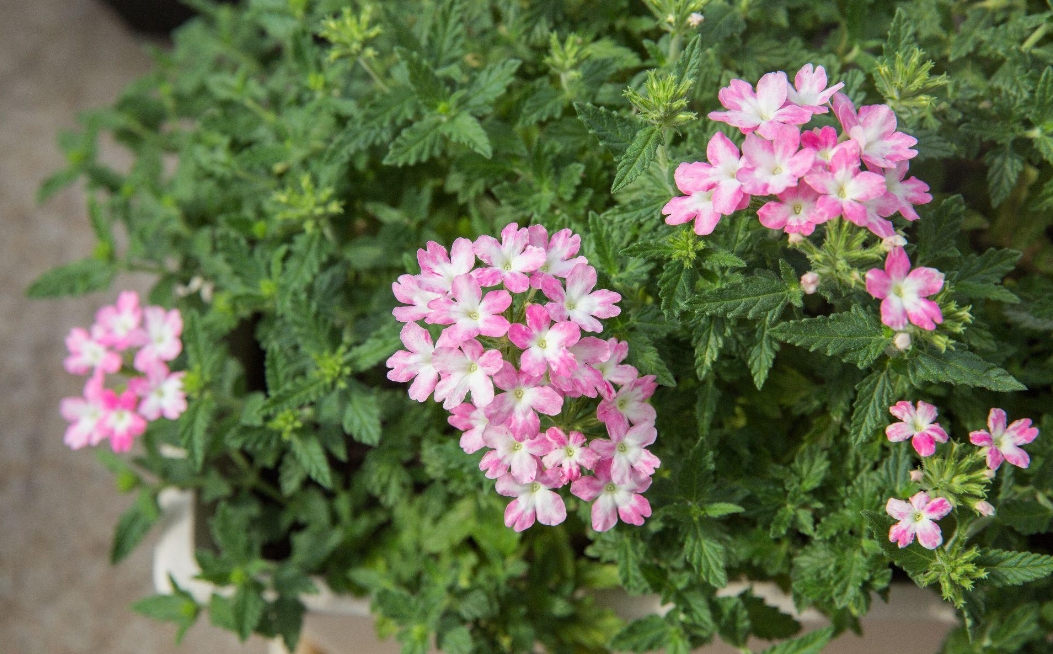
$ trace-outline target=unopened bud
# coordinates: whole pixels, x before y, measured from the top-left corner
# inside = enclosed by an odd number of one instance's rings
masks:
[[[912,343],[912,339],[910,334],[906,332],[899,332],[894,337],[892,342],[894,347],[898,350],[905,351],[911,348]]]
[[[917,483],[922,481],[924,476],[923,470],[919,469],[915,469],[910,471],[909,475],[911,481]]]
[[[689,15],[688,22],[690,26],[695,27],[699,26],[704,20],[704,16],[698,12],[694,12]]]
[[[988,479],[993,479],[996,475],[996,471],[992,469],[988,468],[983,471],[982,476]]]
[[[892,236],[886,237],[882,240],[881,246],[884,251],[889,252],[898,247],[904,247],[907,243],[906,239],[902,236],[897,234]]]
[[[987,501],[979,501],[973,504],[973,508],[982,516],[991,516],[995,514],[995,507]]]
[[[805,294],[811,295],[815,293],[819,284],[819,275],[813,271],[809,271],[802,275],[800,279],[800,283]]]
[[[788,234],[788,241],[790,245],[797,245],[803,242],[806,238],[801,234],[796,232]]]

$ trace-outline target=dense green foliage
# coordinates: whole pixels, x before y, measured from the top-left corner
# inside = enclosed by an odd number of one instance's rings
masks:
[[[1036,0],[975,3],[929,0],[889,3],[860,0],[740,2],[704,1],[394,0],[369,6],[344,0],[251,0],[234,8],[196,1],[204,16],[178,31],[173,49],[157,51],[155,71],[126,90],[114,107],[84,115],[80,132],[62,137],[70,165],[45,184],[43,197],[78,178],[87,180],[98,245],[91,257],[40,277],[29,294],[49,296],[105,290],[121,270],[157,274],[150,301],[183,310],[190,409],[177,423],[154,422],[134,463],[106,456],[123,490],[141,494],[119,525],[112,557],[122,559],[157,518],[156,493],[166,484],[195,489],[212,512],[212,543],[198,554],[208,580],[237,587],[207,606],[211,621],[247,637],[252,631],[296,641],[311,574],[342,592],[371,594],[383,628],[414,654],[433,642],[450,654],[532,651],[535,642],[554,652],[663,649],[676,654],[717,637],[733,644],[795,636],[800,625],[751,595],[715,597],[729,579],[771,580],[830,617],[835,631],[854,628],[898,568],[962,606],[967,626],[950,636],[944,652],[1046,652],[1053,623],[1050,534],[1053,530],[1053,67],[1050,7]],[[503,504],[435,405],[415,403],[386,378],[382,363],[399,345],[391,285],[426,241],[495,233],[512,220],[575,229],[604,286],[622,294],[622,315],[608,322],[609,334],[630,341],[633,365],[659,378],[657,454],[664,462],[648,495],[656,513],[645,525],[592,533],[585,504],[570,498],[566,524],[516,534],[502,525]],[[709,238],[662,224],[660,208],[675,192],[670,175],[678,162],[703,159],[721,85],[821,63],[857,103],[887,102],[919,142],[912,172],[931,186],[935,199],[907,229],[914,263],[945,271],[944,324],[902,354],[852,271],[878,266],[883,255],[835,221],[812,238],[836,283],[806,298],[797,280],[810,261],[755,219],[756,205],[725,220]],[[936,552],[888,543],[885,499],[909,496],[913,451],[884,439],[889,405],[902,398],[939,404],[942,424],[961,443],[995,405],[1042,427],[1028,470],[1002,468],[986,495],[999,511]],[[619,586],[633,593],[658,593],[673,609],[626,626],[581,590]],[[186,627],[200,612],[188,595],[141,601],[140,610]],[[97,159],[97,139],[106,132],[135,154],[130,170],[114,170]],[[818,652],[833,632],[823,631],[773,649],[780,654]],[[161,457],[162,443],[185,448],[185,460]]]

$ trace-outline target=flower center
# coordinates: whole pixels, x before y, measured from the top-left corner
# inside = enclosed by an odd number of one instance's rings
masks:
[[[624,442],[620,442],[619,444],[618,442],[617,448],[618,452],[625,454],[628,450],[627,446]]]
[[[537,342],[537,346],[542,349],[543,349],[547,348],[547,344],[545,339],[539,339]]]
[[[531,491],[535,493],[541,490],[541,486],[538,482],[533,482],[531,485]]]
[[[522,399],[524,395],[524,391],[521,389],[516,389],[514,392],[514,396],[518,399]]]
[[[781,166],[776,166],[772,171],[773,176],[774,175],[778,175],[782,174],[783,170]]]
[[[918,522],[923,521],[924,517],[923,513],[919,512],[914,512],[913,517],[914,522]]]
[[[478,364],[474,362],[473,362],[469,364],[468,369],[468,373],[472,373],[476,372],[479,368]]]
[[[847,193],[846,191],[843,187],[838,190],[838,197],[841,199],[846,199],[847,197]]]
[[[573,302],[568,302],[564,305],[568,311],[572,311],[576,309],[576,304]]]
[[[523,445],[519,442],[515,442],[512,446],[512,450],[516,452],[517,452],[523,449]]]
[[[803,212],[803,205],[799,203],[795,203],[792,207],[793,212],[794,214],[799,215]]]
[[[468,313],[468,317],[472,320],[478,320],[480,315],[478,311],[471,311]]]
[[[572,447],[568,445],[565,449],[565,453],[568,458],[572,458],[575,454],[576,450]]]
[[[614,493],[617,489],[616,485],[612,483],[608,483],[605,487],[605,491],[609,493]]]
[[[507,272],[512,270],[512,267],[510,262],[506,262],[503,266],[503,270]]]
[[[902,298],[904,294],[904,290],[902,284],[898,283],[894,283],[891,287],[891,293],[896,296]]]

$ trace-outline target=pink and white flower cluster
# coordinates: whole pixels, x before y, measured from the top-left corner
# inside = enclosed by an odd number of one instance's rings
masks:
[[[163,417],[174,421],[188,408],[182,382],[185,372],[170,372],[167,364],[181,353],[182,317],[177,309],[167,310],[157,306],[140,307],[139,295],[131,290],[120,293],[116,304],[98,309],[95,322],[89,329],[78,327],[72,329],[66,339],[69,354],[64,361],[65,369],[72,374],[89,376],[82,397],[62,399],[60,411],[69,424],[63,440],[73,450],[88,445],[96,446],[108,438],[113,451],[127,451],[146,428],[147,423]],[[129,362],[137,373],[116,389],[106,388],[107,376],[127,370]]]
[[[903,548],[912,543],[916,534],[922,546],[928,549],[936,549],[943,542],[942,533],[936,521],[950,513],[953,505],[943,497],[931,498],[927,492],[921,491],[911,497],[909,502],[890,497],[886,506],[886,512],[899,521],[890,528],[889,539]],[[991,408],[988,418],[988,429],[970,432],[970,443],[981,447],[991,476],[1005,460],[1018,467],[1027,468],[1030,462],[1028,454],[1020,447],[1033,442],[1039,432],[1030,419],[1019,419],[1008,425],[1005,411],[999,408]],[[909,438],[918,454],[925,458],[935,453],[936,443],[945,443],[949,439],[946,431],[935,421],[938,412],[935,406],[922,401],[915,405],[901,400],[888,410],[901,421],[886,427],[886,435],[891,442],[902,442]],[[973,503],[973,508],[981,515],[994,515],[995,508],[986,500]],[[920,470],[910,476],[913,482],[921,481],[924,477]]]
[[[479,468],[496,483],[497,493],[516,498],[506,507],[505,524],[519,532],[535,523],[557,525],[566,519],[566,506],[557,490],[570,484],[570,493],[592,504],[592,523],[597,532],[612,528],[619,520],[639,526],[652,511],[643,494],[660,462],[647,448],[656,440],[655,411],[648,401],[658,386],[653,376],[640,376],[635,368],[623,363],[628,354],[627,342],[584,335],[602,332],[601,320],[619,315],[620,294],[596,287],[597,273],[578,252],[581,238],[565,228],[551,235],[540,224],[524,228],[512,223],[502,230],[500,240],[484,234],[474,241],[459,237],[449,250],[432,241],[418,252],[420,275],[403,275],[392,285],[395,296],[403,305],[392,310],[397,320],[406,323],[400,335],[406,348],[387,360],[389,380],[411,383],[409,397],[422,403],[432,396],[451,412],[449,423],[461,431],[460,445],[467,454],[487,448]],[[420,323],[444,326],[436,341]],[[587,434],[607,436],[587,440]]]

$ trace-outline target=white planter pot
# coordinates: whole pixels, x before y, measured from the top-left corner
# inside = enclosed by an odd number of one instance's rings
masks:
[[[823,654],[884,654],[892,650],[900,654],[930,654],[936,650],[948,630],[958,624],[955,609],[930,590],[906,583],[893,585],[888,604],[875,597],[871,610],[863,619],[865,639],[846,634],[825,649]],[[396,654],[400,649],[394,641],[379,643],[373,635],[369,599],[337,594],[320,578],[313,578],[318,592],[300,597],[306,608],[303,645],[297,652],[320,654]],[[171,578],[200,603],[207,604],[213,593],[228,595],[234,591],[196,578],[201,571],[195,557],[195,499],[192,491],[169,488],[161,492],[158,499],[162,511],[161,534],[154,551],[153,578],[157,593],[172,593]],[[721,596],[734,596],[749,588],[767,603],[797,618],[808,631],[828,624],[827,619],[812,608],[798,613],[791,597],[771,582],[734,582],[717,592]],[[633,619],[667,611],[657,596],[631,596],[621,591],[599,591],[596,598],[624,619]],[[737,653],[737,649],[719,643],[696,650],[707,654]],[[279,639],[270,644],[270,654],[282,654],[287,652]]]

